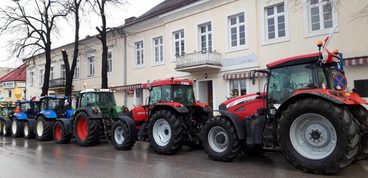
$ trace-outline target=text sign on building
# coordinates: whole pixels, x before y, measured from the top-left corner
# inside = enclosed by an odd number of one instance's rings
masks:
[[[3,88],[10,89],[15,87],[15,82],[13,81],[11,82],[3,82],[2,85],[3,83]]]

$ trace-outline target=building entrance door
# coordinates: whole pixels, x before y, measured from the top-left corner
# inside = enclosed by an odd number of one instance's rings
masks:
[[[207,103],[212,109],[213,107],[213,84],[212,80],[209,80],[205,81],[199,81],[198,84],[198,99],[200,102]]]

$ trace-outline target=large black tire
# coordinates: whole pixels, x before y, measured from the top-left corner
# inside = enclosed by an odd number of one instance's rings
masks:
[[[81,146],[90,146],[95,145],[99,143],[102,131],[102,126],[100,121],[95,119],[91,119],[85,112],[80,112],[76,115],[75,119],[76,117],[74,124],[74,135],[76,139],[77,144]]]
[[[361,141],[361,145],[359,150],[359,154],[357,156],[357,160],[365,159],[368,158],[368,110],[359,105],[356,106],[353,106],[349,107],[349,109],[350,111],[359,122],[360,129],[360,133],[363,134]]]
[[[11,136],[11,121],[3,121],[3,127],[2,132],[3,130],[3,135],[4,137],[8,137]]]
[[[308,172],[319,174],[335,174],[350,164],[354,159],[358,151],[360,137],[356,123],[349,111],[343,107],[332,104],[331,102],[315,98],[309,98],[307,99],[299,100],[294,103],[290,104],[282,114],[281,118],[279,121],[279,138],[281,150],[286,160],[298,169]],[[291,138],[293,134],[291,126],[296,120],[300,120],[304,116],[308,116],[308,120],[303,119],[301,123],[309,122],[309,119],[313,119],[317,118],[320,120],[314,120],[315,124],[330,123],[333,127],[326,127],[328,130],[333,128],[336,134],[330,133],[329,134],[336,137],[336,142],[328,142],[335,145],[334,147],[330,147],[330,151],[326,153],[321,158],[312,159],[306,158],[309,156],[304,156],[296,150],[300,148],[295,148],[292,143]],[[318,139],[323,138],[319,130],[315,130],[318,136],[314,137],[315,133],[310,133],[310,140],[315,141]],[[304,145],[304,142],[293,142],[294,144],[303,143]],[[307,152],[308,154],[312,154],[316,155],[316,153]],[[308,128],[306,126],[302,128]]]
[[[241,143],[239,139],[235,128],[232,124],[230,120],[223,117],[218,116],[208,120],[203,129],[201,134],[203,145],[205,151],[211,159],[218,161],[222,161],[227,162],[231,161],[238,156],[241,151]],[[219,148],[220,145],[224,145],[223,148]],[[216,131],[218,131],[217,133],[216,135]]]
[[[116,124],[113,125],[112,134],[112,141],[115,149],[118,150],[129,150],[133,147],[135,143],[135,139],[131,130],[130,131],[127,125],[124,121],[125,120],[120,120],[114,123]]]
[[[148,135],[150,144],[154,151],[159,154],[168,155],[176,154],[181,147],[183,142],[184,134],[184,130],[182,120],[182,118],[173,112],[169,110],[159,110],[154,113],[150,119]],[[154,129],[157,127],[161,127],[164,128],[164,132],[158,132],[158,129]],[[167,137],[165,141],[161,139],[163,136]],[[163,123],[160,125],[159,122]],[[164,127],[162,124],[165,124]]]
[[[3,120],[0,120],[0,136],[3,136],[4,123]]]
[[[212,114],[208,115],[207,113],[201,112],[197,116],[196,123],[192,126],[196,128],[192,129],[194,133],[192,135],[192,140],[187,143],[188,146],[192,149],[202,149],[203,147],[203,145],[201,139],[201,132],[204,126],[209,119],[210,118],[214,117],[213,116]]]
[[[31,128],[30,124],[27,120],[25,123],[24,121],[24,130],[23,128],[24,132],[24,138],[27,139],[34,139],[36,135],[35,136],[34,128]]]
[[[14,118],[13,119],[11,123],[11,129],[12,137],[16,138],[23,137],[23,123],[20,121]]]
[[[70,142],[71,138],[71,134],[66,133],[66,130],[64,125],[61,121],[57,121],[54,126],[54,129],[53,133],[54,139],[57,144],[66,144]]]
[[[43,117],[41,116],[36,119],[36,124],[35,128],[36,132],[36,139],[39,141],[47,141],[52,140],[53,136],[53,123],[55,122],[48,120],[47,120]]]

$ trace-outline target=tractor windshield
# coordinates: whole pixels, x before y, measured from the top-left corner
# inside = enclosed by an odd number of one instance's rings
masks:
[[[317,69],[319,85],[319,88],[333,89],[335,88],[334,84],[333,77],[338,71],[334,66],[331,67],[319,66],[318,65]]]
[[[116,105],[114,96],[112,92],[93,92],[89,93],[84,93],[81,99],[81,106],[84,107],[92,107],[97,106],[103,108],[108,108],[113,107]]]
[[[150,93],[150,104],[152,104],[160,102],[177,102],[187,106],[193,105],[194,101],[194,96],[193,91],[191,86],[187,85],[164,85],[166,86],[161,86],[153,87]]]
[[[32,109],[31,104],[32,103],[21,103],[19,104],[20,106],[20,111],[22,112],[26,112],[31,110]]]

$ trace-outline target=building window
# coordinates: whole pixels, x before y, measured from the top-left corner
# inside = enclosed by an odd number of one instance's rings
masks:
[[[203,52],[212,52],[212,27],[211,23],[207,23],[205,24],[199,25],[199,32],[200,46],[200,50]]]
[[[50,70],[50,80],[53,80],[54,78],[54,67],[51,67]]]
[[[231,94],[230,92],[231,97],[235,97],[239,96],[244,95],[247,93],[246,88],[246,80],[242,79],[243,80],[230,80],[230,90]]]
[[[174,47],[175,55],[176,57],[180,56],[184,56],[185,52],[185,45],[184,34],[184,30],[180,30],[180,31],[173,32],[174,42]]]
[[[44,71],[42,68],[39,72],[39,77],[40,81],[39,84],[42,85],[43,85],[44,79]]]
[[[310,31],[317,31],[330,28],[333,27],[334,23],[333,18],[333,6],[331,0],[308,0],[308,10],[310,26],[309,25]]]
[[[229,35],[230,41],[230,45],[232,48],[235,47],[244,46],[246,42],[245,35],[245,18],[244,13],[243,13],[229,17],[228,22],[229,20],[229,30],[230,34]]]
[[[108,56],[107,60],[108,70],[107,69],[108,73],[111,73],[113,68],[113,62],[112,55],[112,51],[108,51]]]
[[[74,79],[78,79],[79,77],[79,59],[77,59],[75,68],[74,73],[73,79],[74,77]]]
[[[95,58],[94,56],[90,56],[87,58],[88,64],[88,75],[86,76],[91,77],[95,75]]]
[[[34,72],[30,72],[30,85],[33,86],[34,82]]]
[[[163,62],[163,37],[161,36],[153,39],[154,55],[154,63],[158,64],[162,64]]]
[[[12,96],[12,91],[10,90],[8,90],[8,98],[11,98]]]
[[[286,35],[286,25],[285,12],[285,8],[284,3],[280,4],[279,4],[271,6],[265,8],[265,13],[266,33],[266,39],[269,40],[285,37]]]
[[[144,56],[143,54],[144,50],[143,45],[143,41],[138,41],[140,42],[136,42],[135,45],[135,65],[138,66],[143,66],[144,64]]]
[[[368,97],[368,80],[355,80],[354,83],[354,88],[357,93],[362,97]]]
[[[66,73],[65,64],[62,64],[60,68],[61,73],[60,74],[61,79],[62,78],[66,78]]]

